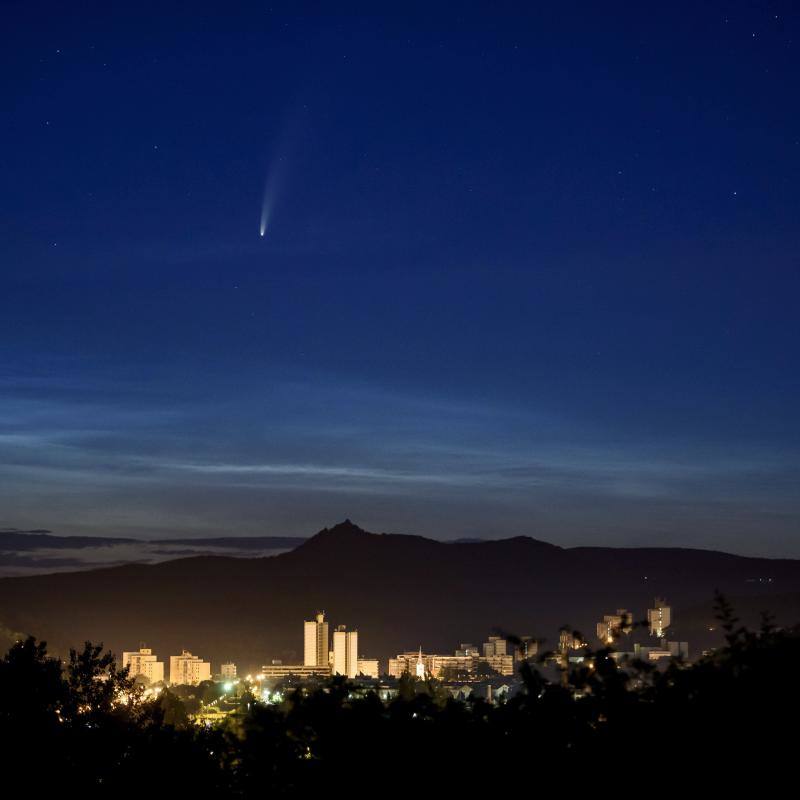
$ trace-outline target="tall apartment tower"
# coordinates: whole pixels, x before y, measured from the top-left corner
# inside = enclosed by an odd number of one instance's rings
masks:
[[[538,653],[539,644],[537,639],[529,635],[520,637],[520,643],[517,647],[514,653],[514,661],[525,661],[534,658]]]
[[[170,656],[170,683],[174,685],[197,685],[202,682],[211,679],[211,664],[185,650],[178,656]]]
[[[358,631],[347,631],[345,626],[338,626],[333,634],[333,674],[343,675],[354,679],[358,673]]]
[[[157,656],[153,654],[151,649],[142,647],[139,651],[127,651],[122,653],[122,667],[130,667],[129,672],[130,677],[144,676],[152,683],[160,682],[164,680],[164,663],[157,660]]]
[[[325,667],[329,666],[329,639],[328,624],[325,620],[324,612],[318,612],[314,621],[304,621],[304,666]]]
[[[615,614],[604,615],[602,621],[597,623],[596,630],[598,639],[605,644],[610,644],[622,634],[627,634],[631,632],[633,625],[633,617],[631,613],[625,609],[617,609]]]
[[[220,672],[220,676],[222,680],[235,680],[237,677],[237,668],[235,663],[231,662],[226,662],[221,665]]]
[[[647,609],[647,617],[651,635],[661,638],[665,635],[665,632],[671,623],[671,608],[667,605],[664,599],[656,597],[654,601],[654,608]]]
[[[508,655],[507,648],[507,640],[501,636],[490,636],[487,642],[483,642],[483,654],[485,657],[498,656],[502,655],[503,656]]]

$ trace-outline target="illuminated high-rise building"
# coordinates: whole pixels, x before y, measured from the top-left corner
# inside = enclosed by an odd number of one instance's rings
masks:
[[[318,612],[314,621],[304,621],[304,665],[312,667],[327,667],[329,663],[329,633],[328,624],[325,620],[324,612]]]
[[[202,682],[211,679],[211,664],[185,650],[179,656],[170,656],[170,683],[177,685],[197,685]]]
[[[622,634],[628,634],[632,629],[633,618],[631,613],[625,609],[617,609],[616,614],[608,615],[604,615],[602,621],[597,623],[596,631],[598,639],[605,644],[610,644]]]
[[[585,646],[580,637],[574,632],[565,628],[560,630],[559,635],[559,646],[558,648],[561,653],[566,653],[570,650],[578,650]]]
[[[498,656],[503,656],[508,655],[507,648],[507,640],[501,636],[490,636],[487,641],[483,643],[483,654],[485,657]]]
[[[345,626],[338,626],[333,634],[333,657],[332,668],[333,674],[343,675],[354,679],[358,673],[358,631],[347,631]]]
[[[220,676],[222,680],[235,680],[237,677],[237,669],[236,664],[231,662],[227,662],[222,664],[220,670]]]
[[[671,623],[671,608],[667,605],[664,599],[656,597],[654,601],[654,608],[647,609],[647,617],[651,635],[660,638],[664,636],[666,630]]]
[[[160,682],[164,680],[164,663],[157,660],[157,656],[153,654],[151,649],[142,647],[139,651],[122,652],[122,668],[128,667],[130,677],[144,676],[150,683]]]
[[[514,661],[525,661],[533,658],[537,655],[539,644],[535,637],[528,635],[520,637],[519,643],[516,648],[514,654]]]

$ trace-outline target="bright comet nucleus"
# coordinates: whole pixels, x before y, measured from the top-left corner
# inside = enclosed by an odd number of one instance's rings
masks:
[[[279,154],[272,159],[265,182],[262,200],[259,232],[263,239],[270,224],[274,207],[284,185],[287,167],[287,160],[284,154]]]

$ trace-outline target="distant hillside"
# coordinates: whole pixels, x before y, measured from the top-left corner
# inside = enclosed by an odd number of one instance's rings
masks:
[[[208,554],[253,557],[275,554],[298,546],[306,539],[290,537],[239,537],[179,538],[153,540],[117,537],[85,536],[59,536],[45,530],[24,531],[6,528],[0,530],[0,577],[41,574],[131,563],[154,563],[175,558]]]
[[[46,530],[21,531],[14,529],[0,529],[0,551],[30,551],[40,549],[74,549],[88,547],[106,546],[134,542],[138,540],[129,538],[96,537],[90,536],[57,536]]]
[[[0,551],[29,551],[41,549],[76,549],[139,543],[165,545],[172,544],[189,545],[197,547],[220,547],[250,549],[256,547],[293,548],[306,540],[302,537],[226,537],[147,539],[123,537],[77,536],[58,536],[47,530],[22,531],[11,529],[0,529]]]
[[[800,561],[747,558],[717,552],[685,549],[564,548],[526,537],[494,541],[445,543],[414,536],[367,533],[348,521],[323,531],[290,552],[264,558],[194,557],[150,565],[130,565],[84,572],[0,579],[0,623],[11,629],[29,631],[61,647],[87,639],[102,640],[118,653],[145,641],[164,657],[185,647],[215,663],[230,658],[249,670],[274,657],[290,661],[302,658],[302,622],[318,609],[326,610],[331,622],[359,628],[362,653],[384,659],[399,650],[419,647],[448,653],[461,642],[479,643],[496,628],[554,639],[559,626],[567,623],[591,636],[601,615],[626,606],[640,619],[655,595],[665,596],[675,609],[674,635],[689,639],[694,653],[715,640],[719,633],[709,630],[705,614],[716,588],[756,609],[774,609],[783,625],[800,622]]]

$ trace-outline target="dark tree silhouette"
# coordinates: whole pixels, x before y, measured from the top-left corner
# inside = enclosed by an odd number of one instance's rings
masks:
[[[762,791],[790,763],[796,737],[790,731],[799,710],[795,676],[800,657],[800,636],[796,630],[778,630],[768,617],[757,632],[742,628],[725,600],[718,598],[718,614],[726,635],[725,646],[689,665],[675,660],[663,669],[647,663],[615,663],[611,647],[582,650],[587,660],[565,670],[565,680],[548,681],[536,663],[520,663],[521,690],[496,706],[475,697],[454,701],[436,681],[401,678],[395,699],[386,702],[338,677],[314,689],[294,688],[279,705],[266,705],[244,692],[239,708],[221,726],[209,729],[191,723],[177,691],[165,690],[157,699],[145,699],[101,645],[88,644],[63,664],[48,656],[45,645],[32,639],[16,642],[0,662],[0,718],[6,773],[31,775],[30,796],[78,788],[85,797],[120,797],[147,787],[164,796],[175,792],[202,798],[314,797],[348,784],[383,798],[446,795],[487,797],[516,778],[520,792],[560,790],[663,793],[708,787],[718,794],[758,777]]]

